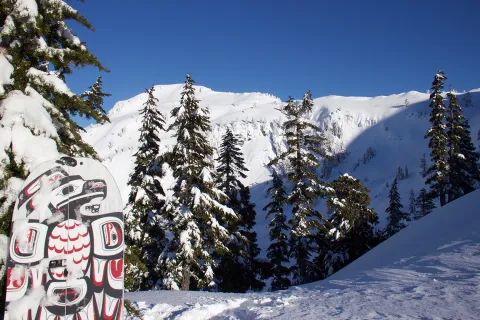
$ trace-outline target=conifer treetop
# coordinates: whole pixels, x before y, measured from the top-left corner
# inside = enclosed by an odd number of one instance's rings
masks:
[[[245,187],[237,178],[246,178],[245,172],[249,172],[245,166],[245,162],[241,151],[239,147],[242,143],[239,136],[234,134],[228,127],[222,138],[222,142],[220,146],[220,151],[219,156],[216,160],[220,163],[217,168],[217,172],[219,179],[219,188],[223,190],[226,194],[230,194],[231,188],[236,188],[240,189]]]
[[[102,88],[103,84],[102,80],[102,76],[98,76],[96,81],[94,85],[89,86],[89,90],[85,91],[80,97],[87,101],[92,111],[92,114],[89,113],[85,115],[87,119],[94,118],[96,122],[102,124],[106,122],[110,122],[106,111],[103,107],[104,100],[103,102],[104,97],[108,97],[112,95],[109,93],[103,92]]]

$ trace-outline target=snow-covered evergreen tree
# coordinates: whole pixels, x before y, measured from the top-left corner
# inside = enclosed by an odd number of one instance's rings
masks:
[[[2,234],[9,234],[11,217],[14,202],[21,185],[31,169],[42,162],[55,158],[62,154],[77,156],[98,157],[93,148],[82,140],[79,131],[79,126],[73,121],[72,116],[91,118],[100,123],[109,120],[103,111],[92,109],[88,102],[70,90],[64,76],[72,74],[73,70],[86,66],[94,66],[101,70],[107,71],[94,55],[87,49],[86,44],[79,39],[67,24],[67,20],[74,21],[92,30],[93,28],[86,18],[64,1],[48,0],[17,1],[11,0],[3,0],[0,5],[0,40],[2,67],[2,77],[11,78],[0,90],[0,137],[10,142],[5,150],[0,150],[0,222]],[[0,288],[0,295],[6,291]]]
[[[416,199],[415,193],[413,189],[410,190],[409,200],[408,215],[409,213],[410,220],[415,219],[416,215],[417,217]]]
[[[260,279],[260,263],[256,258],[260,252],[257,243],[257,239],[256,232],[252,230],[255,224],[256,212],[254,208],[254,204],[250,202],[250,192],[249,187],[243,185],[240,179],[246,177],[245,172],[249,170],[245,167],[245,162],[240,148],[242,143],[239,137],[233,133],[230,129],[227,129],[220,146],[220,153],[217,159],[219,165],[217,168],[217,185],[218,189],[225,193],[227,197],[226,205],[234,211],[239,218],[236,222],[231,225],[229,229],[231,236],[227,246],[230,251],[229,255],[221,257],[215,272],[219,290],[226,292],[245,292],[248,290],[258,291],[264,287],[264,283]]]
[[[130,290],[140,289],[144,290],[153,288],[158,279],[155,269],[158,257],[158,253],[164,245],[165,235],[161,225],[165,195],[161,182],[163,174],[158,158],[159,154],[160,132],[165,130],[165,117],[158,109],[158,100],[154,95],[154,86],[146,90],[147,99],[140,111],[142,118],[142,125],[140,132],[138,151],[134,154],[135,160],[135,166],[127,184],[131,189],[125,213],[126,246],[133,247],[129,255],[140,254],[138,258],[145,266],[149,272],[144,275],[148,277],[139,288],[126,288]],[[138,279],[139,274],[126,274],[126,278]],[[125,264],[127,265],[131,262],[126,259]]]
[[[324,182],[320,181],[316,173],[320,157],[328,158],[325,151],[326,139],[319,127],[309,122],[305,117],[313,110],[313,103],[310,90],[304,96],[302,102],[297,105],[291,96],[282,110],[287,119],[283,125],[285,132],[287,150],[271,161],[269,165],[275,164],[281,160],[285,161],[290,169],[288,176],[289,181],[293,184],[293,188],[286,201],[292,208],[292,218],[289,222],[291,227],[290,240],[291,257],[295,258],[295,265],[292,270],[295,283],[305,283],[313,280],[318,277],[318,270],[312,260],[312,253],[315,249],[314,236],[323,229],[322,223],[323,217],[314,207],[314,201],[324,193]]]
[[[432,212],[435,207],[435,205],[433,201],[424,187],[420,191],[415,203],[416,207],[416,214],[414,218],[416,220],[417,220],[426,215]]]
[[[262,210],[267,211],[266,219],[271,219],[268,225],[269,230],[270,244],[267,250],[267,256],[272,267],[271,272],[273,277],[271,285],[271,290],[287,289],[291,284],[289,277],[290,272],[290,268],[287,266],[290,260],[289,257],[288,234],[290,229],[287,223],[287,219],[284,211],[287,195],[284,189],[283,182],[281,178],[273,168],[271,174],[271,185],[267,190],[267,194],[271,200]]]
[[[386,210],[388,215],[387,219],[388,223],[385,232],[385,236],[389,237],[400,231],[402,229],[406,227],[406,223],[409,219],[408,213],[403,211],[403,205],[401,204],[401,200],[400,195],[398,191],[397,184],[397,179],[395,179],[389,192],[389,205]]]
[[[470,136],[470,127],[467,119],[463,116],[461,108],[457,101],[457,96],[450,91],[447,95],[449,99],[447,121],[448,153],[449,176],[448,177],[448,202],[452,201],[474,190],[476,182],[480,180],[480,173],[478,165],[479,156],[476,151]]]
[[[407,179],[409,178],[409,175],[408,166],[405,166],[404,173],[404,178]]]
[[[428,177],[426,181],[426,184],[430,185],[430,192],[432,197],[435,198],[439,197],[441,206],[445,205],[447,201],[446,194],[446,187],[448,179],[447,146],[446,125],[445,127],[446,111],[442,91],[446,78],[443,71],[439,71],[435,76],[432,86],[433,91],[430,96],[431,101],[430,106],[431,110],[430,117],[431,126],[428,130],[425,136],[426,139],[430,139],[428,144],[431,151],[431,159],[433,164],[428,168],[427,173]]]
[[[234,211],[223,204],[227,196],[215,186],[217,181],[214,171],[213,160],[213,149],[206,136],[211,130],[208,108],[201,107],[195,96],[194,82],[188,73],[181,95],[180,105],[172,109],[171,116],[175,119],[172,127],[175,131],[174,137],[178,138],[172,152],[172,166],[173,174],[176,180],[173,190],[174,195],[171,199],[167,199],[166,208],[166,216],[170,235],[169,242],[163,251],[159,259],[159,269],[162,273],[162,280],[163,288],[174,290],[186,290],[215,287],[214,277],[215,257],[229,253],[227,245],[230,238],[230,226],[235,223],[238,218]]]
[[[378,217],[371,207],[369,209],[370,201],[369,190],[356,179],[345,173],[329,185],[333,189],[327,202],[327,207],[332,214],[329,220],[328,225],[330,229],[328,233],[328,241],[325,258],[324,257],[325,276],[329,276],[366,252],[373,246],[375,240],[374,227],[378,222]]]

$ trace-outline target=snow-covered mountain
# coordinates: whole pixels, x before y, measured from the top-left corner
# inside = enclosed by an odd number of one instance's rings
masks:
[[[239,294],[176,291],[159,291],[126,293],[125,298],[135,302],[143,314],[144,320],[177,319],[369,319],[480,319],[480,289],[479,284],[480,254],[480,216],[477,209],[480,204],[480,189],[432,212],[387,240],[326,280],[293,287],[287,290],[274,292]]]
[[[411,91],[406,93],[375,97],[354,97],[330,96],[314,99],[315,106],[310,119],[325,129],[332,142],[332,153],[345,155],[339,166],[330,169],[326,167],[320,170],[329,179],[334,179],[346,172],[362,181],[370,191],[373,207],[381,218],[380,228],[385,223],[388,189],[397,173],[397,167],[408,168],[409,174],[407,179],[399,181],[399,189],[404,206],[408,208],[408,198],[411,188],[417,193],[424,185],[424,180],[419,173],[420,159],[425,152],[429,156],[428,142],[423,138],[429,125],[429,94]],[[247,166],[250,171],[245,183],[251,186],[252,198],[257,210],[257,231],[259,243],[264,255],[269,242],[264,213],[262,209],[268,200],[264,197],[270,175],[265,164],[284,148],[281,125],[284,119],[279,109],[283,103],[278,97],[262,93],[238,93],[216,92],[202,86],[196,86],[196,92],[202,106],[209,106],[213,129],[210,138],[215,146],[219,145],[222,135],[227,127],[244,138],[243,150]],[[134,165],[132,155],[136,152],[141,120],[139,111],[148,96],[142,93],[128,100],[117,102],[109,113],[111,124],[89,126],[82,137],[95,148],[107,167],[113,173],[122,193],[122,198],[126,201],[129,190],[126,184]],[[182,84],[155,86],[155,95],[159,99],[158,108],[169,118],[171,109],[179,104]],[[480,127],[480,89],[471,91],[473,106],[464,110],[470,122],[474,140]],[[164,150],[171,148],[175,141],[170,132],[161,134],[161,146]],[[463,94],[458,94],[461,103]]]

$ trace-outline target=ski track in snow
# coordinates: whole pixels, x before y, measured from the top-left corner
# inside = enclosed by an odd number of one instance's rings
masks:
[[[274,292],[238,294],[180,291],[158,291],[126,293],[125,298],[134,302],[140,308],[145,320],[162,319],[480,319],[480,229],[480,216],[477,209],[480,204],[480,189],[436,210],[387,240],[326,280],[291,288],[287,290]],[[133,320],[134,316],[126,319]]]

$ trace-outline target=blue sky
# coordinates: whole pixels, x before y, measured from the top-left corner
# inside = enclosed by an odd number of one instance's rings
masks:
[[[105,102],[105,108],[110,109],[115,101],[126,99],[142,92],[153,84],[183,83],[186,72],[190,72],[197,83],[219,91],[243,92],[254,91],[270,93],[284,100],[290,95],[298,99],[310,88],[314,97],[333,94],[364,96],[384,95],[412,90],[424,91],[428,89],[437,70],[444,69],[452,88],[462,90],[480,87],[480,18],[480,1],[472,0],[445,1],[423,0],[380,1],[232,0],[133,1],[89,0],[84,3],[70,2],[76,9],[90,20],[96,29],[95,33],[74,25],[74,30],[87,45],[112,72],[103,74],[105,90],[114,95]],[[95,81],[98,71],[87,67],[67,79],[73,91],[80,92]]]

